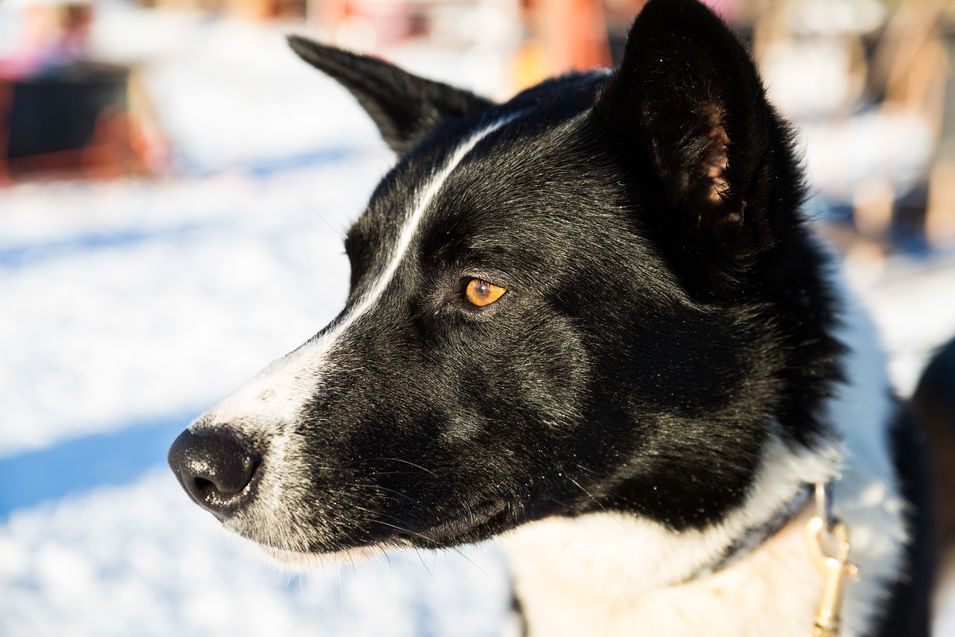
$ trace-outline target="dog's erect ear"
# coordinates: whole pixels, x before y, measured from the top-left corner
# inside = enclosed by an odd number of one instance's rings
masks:
[[[406,152],[441,124],[451,119],[475,115],[492,106],[492,102],[466,91],[410,74],[393,65],[371,57],[356,54],[296,36],[290,36],[288,40],[291,47],[301,58],[339,82],[352,93],[376,124],[385,142],[398,154]]]
[[[707,284],[720,284],[719,279],[734,279],[774,242],[771,197],[778,195],[776,170],[793,171],[788,133],[766,100],[762,86],[750,57],[728,28],[709,9],[694,0],[650,0],[631,28],[622,63],[598,98],[594,111],[600,125],[608,127],[645,195],[653,196],[657,203],[647,219],[677,258],[713,279]],[[798,176],[785,174],[795,192],[800,189]]]

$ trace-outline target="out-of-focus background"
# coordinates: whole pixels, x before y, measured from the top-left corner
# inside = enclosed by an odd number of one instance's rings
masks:
[[[165,449],[181,428],[268,362],[305,340],[338,312],[346,294],[347,269],[340,238],[392,160],[363,113],[344,91],[296,59],[285,47],[284,34],[303,33],[396,60],[414,71],[501,99],[549,74],[611,63],[620,56],[627,28],[643,2],[636,0],[1,0],[0,16],[0,637],[88,636],[345,635],[499,635],[509,605],[505,566],[493,544],[443,554],[396,552],[367,563],[332,565],[306,576],[274,572],[248,547],[218,531],[213,520],[188,501],[164,466]],[[955,332],[955,4],[946,0],[711,0],[753,50],[773,100],[798,125],[812,192],[807,211],[845,260],[850,281],[873,310],[891,355],[891,375],[901,395],[910,392],[928,353]],[[955,635],[955,607],[938,620],[938,635]]]

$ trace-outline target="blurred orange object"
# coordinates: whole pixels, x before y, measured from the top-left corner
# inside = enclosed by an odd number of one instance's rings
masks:
[[[524,88],[551,76],[574,70],[581,70],[599,66],[610,66],[611,60],[603,3],[599,0],[525,0],[524,8],[531,31],[530,36],[516,56],[512,76],[515,88]]]
[[[541,12],[541,22],[548,55],[557,72],[609,65],[610,59],[607,41],[607,31],[602,2],[598,0],[539,0]]]

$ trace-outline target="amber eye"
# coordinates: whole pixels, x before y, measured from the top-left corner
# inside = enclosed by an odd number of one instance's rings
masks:
[[[487,281],[475,278],[470,280],[467,285],[465,291],[465,295],[468,302],[477,307],[483,307],[495,302],[503,296],[506,291],[505,288],[495,285]]]

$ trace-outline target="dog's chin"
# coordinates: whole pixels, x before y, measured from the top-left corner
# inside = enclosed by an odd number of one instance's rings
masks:
[[[276,546],[272,543],[261,541],[246,534],[226,523],[225,527],[246,541],[258,547],[270,563],[283,570],[302,571],[344,563],[351,563],[381,554],[390,549],[413,548],[438,549],[479,542],[488,539],[509,529],[509,508],[505,502],[496,500],[483,502],[432,526],[423,526],[416,530],[392,525],[394,532],[367,544],[349,545],[345,543],[336,543],[330,547],[318,546],[304,550]]]
[[[384,548],[378,545],[368,546],[329,552],[303,552],[277,548],[260,544],[259,546],[270,564],[278,569],[294,572],[302,572],[314,570],[323,567],[353,563],[359,560],[364,560],[376,555],[380,555]]]

